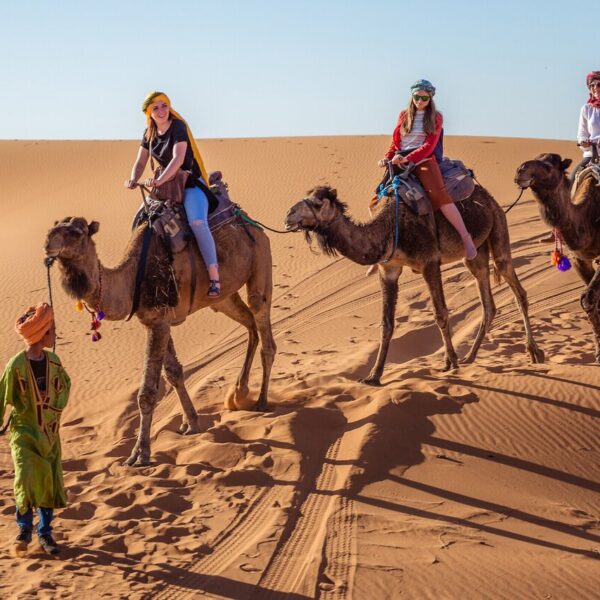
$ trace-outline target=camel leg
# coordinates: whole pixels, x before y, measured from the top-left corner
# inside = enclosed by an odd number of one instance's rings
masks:
[[[458,367],[458,359],[451,340],[451,332],[449,322],[449,315],[444,296],[440,266],[440,261],[436,260],[426,264],[422,273],[428,287],[433,304],[435,320],[442,336],[445,349],[445,365],[443,370],[446,371]]]
[[[183,434],[199,433],[198,416],[185,386],[183,369],[177,358],[173,340],[170,335],[167,347],[163,367],[165,378],[175,389],[180,401],[183,412],[183,422],[179,430]]]
[[[243,365],[237,380],[233,393],[228,396],[225,403],[225,408],[230,410],[251,409],[251,403],[249,397],[248,383],[251,366],[258,344],[258,336],[256,323],[253,314],[237,292],[214,307],[215,309],[244,326],[248,331],[248,344]]]
[[[501,258],[494,257],[494,263],[499,272],[511,288],[517,302],[523,321],[526,333],[526,349],[533,363],[543,363],[545,359],[543,349],[539,348],[533,337],[531,326],[528,313],[528,301],[526,292],[522,286],[517,276],[512,263],[512,258],[510,256]]]
[[[380,282],[383,296],[381,330],[381,335],[379,348],[376,360],[369,375],[365,378],[358,380],[362,383],[376,386],[381,385],[380,379],[384,368],[389,346],[395,327],[395,313],[398,291],[398,280],[402,272],[402,266],[390,266],[386,265],[379,268]]]
[[[130,456],[124,464],[130,466],[144,466],[149,464],[150,458],[150,433],[154,408],[157,400],[160,377],[170,336],[170,325],[166,322],[161,322],[148,329],[144,370],[141,387],[138,396],[138,403],[140,414],[140,427],[137,440]]]
[[[469,352],[460,362],[464,364],[473,362],[475,359],[481,344],[492,323],[496,312],[496,308],[491,291],[489,272],[489,251],[488,244],[484,243],[478,250],[478,254],[475,260],[465,261],[466,266],[476,279],[480,300],[482,307],[483,313],[475,339]]]
[[[594,333],[595,357],[596,363],[600,363],[600,266],[596,271],[586,290],[582,295],[580,300],[582,308],[584,309],[592,326]]]
[[[258,401],[255,407],[255,411],[266,411],[268,407],[268,393],[271,371],[276,352],[276,344],[272,332],[270,312],[272,293],[272,272],[269,253],[269,265],[261,265],[253,274],[248,283],[248,303],[255,320],[261,344],[262,380]]]

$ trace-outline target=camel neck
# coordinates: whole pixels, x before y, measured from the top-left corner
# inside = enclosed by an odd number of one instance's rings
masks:
[[[141,241],[142,237],[140,231],[133,239],[120,263],[112,268],[103,266],[96,253],[95,245],[90,246],[89,255],[82,261],[75,263],[60,263],[65,276],[66,286],[74,297],[82,300],[94,311],[102,311],[106,320],[121,320],[128,316],[132,306],[135,277],[141,249]]]
[[[326,252],[337,251],[354,262],[364,265],[374,264],[385,258],[385,254],[390,236],[390,228],[388,220],[379,216],[373,220],[365,223],[355,223],[346,215],[342,215],[325,228],[320,229],[317,233],[320,244]]]
[[[561,235],[570,248],[574,248],[578,245],[577,224],[577,216],[570,198],[570,194],[569,185],[564,181],[555,189],[542,187],[533,190],[540,201],[540,211],[544,220],[550,225],[557,228],[560,231]]]

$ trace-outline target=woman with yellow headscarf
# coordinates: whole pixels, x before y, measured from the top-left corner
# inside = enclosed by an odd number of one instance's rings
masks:
[[[208,225],[208,176],[194,138],[185,120],[172,108],[169,98],[162,92],[154,91],[147,95],[142,105],[142,111],[146,116],[147,126],[129,179],[125,180],[125,186],[133,189],[141,176],[151,155],[163,169],[159,177],[146,180],[145,184],[149,187],[157,187],[173,178],[179,169],[192,172],[185,185],[184,206],[188,220],[207,268],[210,282],[207,294],[211,297],[218,297],[220,293],[220,283],[215,243]]]

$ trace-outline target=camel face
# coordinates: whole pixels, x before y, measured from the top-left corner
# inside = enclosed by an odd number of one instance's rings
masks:
[[[300,229],[311,230],[319,226],[325,225],[332,222],[339,215],[339,203],[336,190],[325,186],[310,190],[307,196],[302,200],[298,202],[289,209],[285,219],[285,225],[287,230],[296,230]]]
[[[535,185],[552,188],[556,188],[564,178],[565,172],[571,163],[570,159],[562,159],[558,154],[542,154],[532,160],[527,161],[518,167],[515,177],[515,183],[524,189]]]
[[[97,232],[99,226],[97,222],[93,221],[89,224],[82,218],[74,218],[68,217],[57,223],[48,232],[45,243],[45,252],[48,257],[58,257],[68,260],[73,260],[86,255],[91,236]]]

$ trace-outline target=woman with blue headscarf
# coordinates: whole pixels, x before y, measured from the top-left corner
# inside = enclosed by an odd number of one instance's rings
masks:
[[[384,158],[377,163],[383,168],[390,162],[395,165],[404,165],[410,162],[416,165],[414,172],[428,195],[434,210],[440,210],[457,231],[462,239],[466,258],[472,261],[477,255],[477,250],[460,214],[452,199],[446,190],[444,182],[438,163],[443,154],[440,141],[442,135],[443,119],[442,114],[437,111],[433,99],[436,90],[432,83],[424,79],[420,79],[411,86],[411,95],[407,108],[400,113],[390,146]]]

